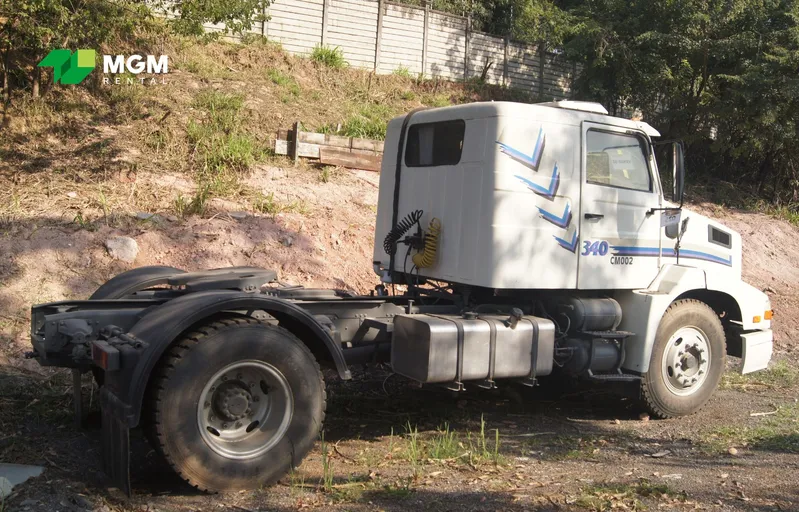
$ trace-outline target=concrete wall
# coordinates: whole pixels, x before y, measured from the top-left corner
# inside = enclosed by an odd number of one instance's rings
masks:
[[[527,91],[545,101],[570,98],[573,79],[580,68],[557,53],[541,51],[535,46],[494,35],[471,31],[468,18],[417,7],[377,0],[275,0],[268,9],[269,21],[263,26],[259,22],[252,30],[282,44],[285,49],[293,54],[308,55],[318,45],[340,48],[349,65],[386,74],[402,69],[412,74],[451,80],[463,80],[481,76],[485,72],[486,81]],[[221,28],[208,25],[209,31]]]

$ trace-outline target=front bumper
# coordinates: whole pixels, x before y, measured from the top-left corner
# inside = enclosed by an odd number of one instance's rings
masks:
[[[740,370],[742,374],[746,374],[761,370],[766,369],[771,358],[773,349],[773,332],[769,329],[760,331],[753,331],[741,334],[741,345],[742,351],[741,356],[742,362]]]

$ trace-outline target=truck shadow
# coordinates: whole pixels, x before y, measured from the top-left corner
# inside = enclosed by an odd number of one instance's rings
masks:
[[[344,439],[373,439],[393,434],[402,434],[413,428],[421,431],[448,428],[463,431],[479,429],[482,423],[489,429],[523,430],[528,433],[547,431],[581,433],[586,427],[580,425],[583,420],[617,420],[638,419],[641,410],[635,399],[635,385],[591,385],[556,377],[541,380],[541,385],[532,388],[516,383],[499,383],[497,388],[489,390],[466,384],[466,392],[454,392],[440,386],[420,386],[391,372],[386,366],[355,373],[352,381],[328,381],[328,414],[325,430],[327,438],[333,442]]]

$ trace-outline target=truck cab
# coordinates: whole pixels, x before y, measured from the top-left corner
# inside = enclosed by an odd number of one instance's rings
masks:
[[[648,372],[658,326],[670,305],[679,300],[698,300],[723,319],[727,353],[741,357],[744,373],[764,368],[772,355],[771,304],[765,294],[741,280],[741,236],[728,227],[682,206],[682,146],[676,142],[667,147],[674,167],[663,174],[670,175],[671,190],[664,189],[654,153],[658,131],[645,122],[613,117],[599,104],[572,101],[537,104],[486,102],[422,111],[396,118],[389,124],[380,183],[373,268],[387,283],[412,273],[416,278],[454,282],[498,295],[544,299],[555,296],[610,297],[622,305],[619,329],[629,332],[622,369],[639,374]],[[424,268],[415,266],[401,254],[392,258],[381,243],[407,212],[422,211],[421,225],[436,217],[440,222],[437,264]]]

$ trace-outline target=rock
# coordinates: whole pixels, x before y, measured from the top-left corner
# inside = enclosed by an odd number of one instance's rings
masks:
[[[614,424],[619,425],[621,423],[619,419],[615,419],[614,422]]]
[[[109,255],[116,259],[130,263],[131,263],[135,260],[139,250],[137,242],[133,238],[122,236],[118,236],[106,240],[105,245],[108,251]]]
[[[73,191],[66,193],[66,196],[70,198],[75,198],[77,197],[77,193]]]
[[[157,214],[153,214],[144,212],[140,212],[135,215],[138,220],[149,221],[158,224],[164,223],[164,218]]]
[[[16,464],[0,463],[0,498],[4,498],[10,494],[13,487],[22,483],[30,478],[39,476],[44,471],[43,467],[39,466]]]
[[[642,413],[639,415],[639,419],[644,422],[648,422],[650,419],[649,415],[646,413]]]
[[[291,247],[294,242],[294,240],[291,236],[287,236],[282,238],[280,240],[283,245],[287,247]]]
[[[12,493],[13,486],[7,478],[0,476],[0,498],[4,498],[8,496]]]
[[[176,222],[179,220],[177,216],[171,215],[167,215],[166,218],[169,222]]]
[[[228,215],[234,219],[238,220],[242,220],[248,217],[249,217],[250,214],[246,212],[240,211],[232,211],[234,212],[229,212]]]
[[[730,447],[728,450],[728,453],[733,456],[735,456],[738,454],[738,450],[734,447]]]
[[[20,506],[33,506],[39,503],[37,500],[31,499],[24,499],[20,504]]]

